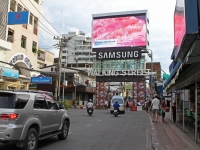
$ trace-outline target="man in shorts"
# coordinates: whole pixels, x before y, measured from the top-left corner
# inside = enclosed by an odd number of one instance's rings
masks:
[[[155,114],[156,116],[156,120],[155,121],[157,124],[159,110],[160,104],[160,99],[159,101],[157,94],[152,101],[150,108],[151,109],[152,107],[152,113],[153,111],[152,118],[152,122],[154,122]]]

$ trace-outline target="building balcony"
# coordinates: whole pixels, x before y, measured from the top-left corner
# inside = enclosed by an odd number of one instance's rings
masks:
[[[10,42],[5,41],[1,39],[0,40],[0,49],[6,50],[10,51],[8,50],[12,50],[12,43]]]

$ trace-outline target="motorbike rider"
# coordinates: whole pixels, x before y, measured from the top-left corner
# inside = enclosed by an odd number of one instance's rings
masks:
[[[87,104],[87,114],[89,112],[89,108],[91,108],[93,113],[93,103],[91,98],[90,98],[88,103]]]
[[[119,113],[119,108],[120,106],[118,102],[119,101],[115,101],[115,103],[113,105],[114,110],[116,108]]]

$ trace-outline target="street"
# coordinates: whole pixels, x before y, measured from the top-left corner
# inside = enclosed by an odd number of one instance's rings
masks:
[[[138,150],[151,149],[151,134],[149,118],[144,112],[138,112],[129,111],[124,114],[120,114],[117,118],[111,115],[109,110],[103,110],[95,109],[94,113],[91,117],[86,113],[86,109],[76,109],[70,108],[69,112],[71,123],[68,139],[60,142],[57,137],[53,137],[39,142],[37,150],[80,150],[119,150],[123,149],[128,150]],[[6,150],[10,149],[15,150],[16,148],[14,143],[9,143],[4,145],[0,145],[0,150]]]

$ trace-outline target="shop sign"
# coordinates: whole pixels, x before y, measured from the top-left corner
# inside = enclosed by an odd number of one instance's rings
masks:
[[[23,24],[28,24],[29,20],[29,12],[27,11],[23,12],[8,12],[8,19],[7,23],[8,25]]]
[[[21,53],[19,54],[17,54],[13,56],[12,57],[9,61],[9,63],[14,65],[19,62],[21,62],[25,63],[28,67],[29,69],[33,69],[30,59],[25,55]]]
[[[46,77],[43,75],[39,75],[36,77],[31,77],[31,83],[38,84],[52,84],[52,78],[50,77]]]
[[[18,78],[19,76],[19,71],[17,70],[12,69],[3,67],[0,66],[0,76],[2,76],[14,78]]]
[[[141,59],[141,51],[139,50],[135,50],[133,51],[121,51],[105,52],[96,52],[96,59],[99,60],[106,60],[110,59],[110,60],[114,59],[112,60],[123,59]]]
[[[126,71],[128,70],[117,71],[119,70],[96,70],[88,69],[87,72],[88,72],[88,76],[143,76],[143,75],[145,76],[151,74],[150,69],[144,69],[130,70]]]

